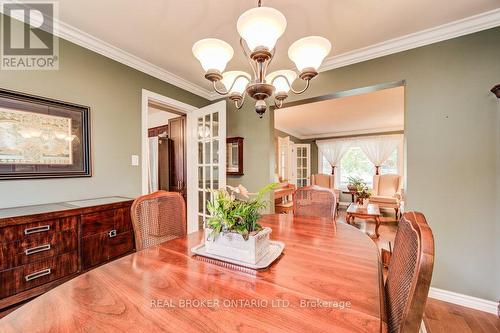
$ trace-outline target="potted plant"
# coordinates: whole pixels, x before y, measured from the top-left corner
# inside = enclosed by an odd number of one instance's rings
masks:
[[[368,199],[371,195],[370,191],[368,187],[364,181],[361,178],[357,177],[349,177],[348,180],[348,190],[356,196],[356,203],[365,206],[365,199]]]
[[[266,194],[275,188],[276,184],[272,183],[263,188],[255,195],[245,199],[240,196],[237,199],[234,194],[230,193],[224,189],[213,191],[212,200],[206,204],[211,217],[207,220],[205,231],[205,247],[207,252],[217,255],[253,264],[257,262],[269,252],[269,237],[271,232],[271,228],[264,228],[258,224],[261,210],[265,208],[267,204],[265,197]]]
[[[348,177],[348,183],[347,187],[350,192],[353,193],[358,191],[358,187],[359,187],[365,184],[364,183],[361,178],[357,177]]]
[[[368,203],[369,202],[364,200],[367,199],[371,196],[371,194],[367,186],[365,184],[364,187],[362,187],[358,188],[356,193],[357,199],[357,203],[363,205],[363,206],[367,206]]]

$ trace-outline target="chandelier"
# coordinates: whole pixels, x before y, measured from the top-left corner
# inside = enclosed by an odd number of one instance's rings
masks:
[[[302,38],[296,41],[289,47],[288,56],[295,64],[300,74],[292,70],[279,70],[267,74],[268,70],[276,51],[275,45],[284,32],[287,24],[285,16],[279,11],[273,8],[261,6],[261,0],[259,0],[257,8],[250,9],[242,14],[237,21],[237,30],[240,36],[240,45],[245,56],[249,61],[253,76],[243,71],[224,71],[228,62],[232,59],[234,52],[232,47],[224,41],[213,38],[202,39],[194,44],[192,50],[194,55],[200,62],[205,72],[205,78],[212,82],[213,90],[222,95],[227,95],[230,100],[234,102],[237,109],[241,109],[247,95],[256,100],[255,109],[261,118],[267,109],[266,100],[274,94],[274,104],[279,109],[291,90],[294,94],[300,94],[306,91],[310,84],[310,80],[317,76],[320,65],[331,49],[331,43],[325,38],[318,36],[311,36]],[[297,77],[306,82],[301,90],[296,90],[291,86]]]

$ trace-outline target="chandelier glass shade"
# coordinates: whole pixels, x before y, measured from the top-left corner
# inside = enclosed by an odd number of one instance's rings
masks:
[[[287,24],[285,16],[276,9],[267,7],[257,7],[244,12],[239,18],[237,22],[237,30],[239,34],[245,41],[252,52],[256,50],[259,47],[264,47],[271,51],[274,48],[278,40],[284,32]]]
[[[234,54],[233,48],[227,43],[221,40],[213,38],[207,38],[199,41],[194,44],[192,50],[194,55],[200,62],[202,66],[205,71],[214,70],[221,72],[223,72],[227,64],[232,58]]]
[[[205,78],[212,82],[213,89],[219,94],[228,96],[235,104],[237,108],[241,108],[247,95],[255,100],[255,110],[261,117],[267,109],[266,99],[274,95],[274,103],[277,108],[282,106],[290,91],[296,94],[303,93],[309,88],[310,80],[317,76],[319,67],[331,49],[331,43],[325,38],[318,36],[311,36],[302,38],[293,43],[288,50],[288,56],[295,64],[299,72],[298,74],[292,70],[278,70],[268,74],[268,70],[276,51],[276,43],[285,31],[287,24],[285,16],[275,8],[261,7],[259,0],[258,7],[248,10],[241,15],[237,22],[237,30],[240,36],[240,45],[252,69],[252,75],[242,71],[233,71],[223,72],[234,54],[233,48],[227,43],[221,40],[213,38],[202,39],[194,44],[192,50],[194,55],[200,62],[205,72]],[[306,82],[301,90],[295,90],[292,86],[297,77]]]

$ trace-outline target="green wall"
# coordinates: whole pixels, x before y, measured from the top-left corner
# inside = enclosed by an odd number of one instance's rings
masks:
[[[250,98],[247,98],[242,110],[237,110],[232,103],[228,100],[227,115],[227,137],[240,136],[244,138],[244,176],[227,176],[227,184],[234,186],[241,184],[248,188],[253,193],[265,185],[273,181],[274,175],[274,118],[268,110],[261,120],[254,110],[254,104]]]
[[[0,181],[0,207],[6,207],[71,200],[113,195],[136,196],[141,193],[141,167],[131,166],[130,160],[132,154],[140,155],[141,143],[140,135],[141,123],[141,101],[143,88],[198,107],[208,104],[207,100],[159,80],[64,40],[60,40],[60,69],[56,71],[0,71],[0,87],[6,89],[27,93],[84,105],[91,107],[91,131],[93,166],[93,176],[89,178],[76,178],[41,180],[28,180]]]
[[[498,138],[500,113],[497,98],[489,91],[494,84],[500,83],[500,27],[485,31],[321,73],[312,83],[307,94],[291,97],[290,101],[314,97],[361,87],[406,80],[405,123],[407,161],[407,209],[424,212],[434,233],[436,246],[435,268],[432,285],[438,288],[496,301],[500,298],[500,253],[498,244],[500,219],[498,206],[500,201],[499,192],[490,189],[500,182],[499,162],[497,157],[500,153]],[[259,163],[248,164],[245,171],[250,175],[258,172],[249,168],[266,166],[264,145],[275,147],[267,131],[273,122],[273,117],[262,119],[245,115],[245,128],[240,135],[252,134],[245,143],[246,147],[256,144],[262,149],[262,154],[246,155],[245,160],[259,159]]]

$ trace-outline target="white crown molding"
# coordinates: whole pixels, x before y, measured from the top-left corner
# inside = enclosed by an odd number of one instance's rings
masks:
[[[207,99],[212,100],[216,97],[213,92],[208,90],[145,60],[102,40],[92,35],[63,22],[56,18],[53,18],[55,28],[54,35],[97,53],[149,75]],[[12,0],[11,3],[17,3],[27,8],[27,4],[17,0]],[[3,13],[3,6],[0,6],[0,12]]]
[[[294,136],[302,140],[329,138],[341,137],[359,135],[364,135],[371,134],[376,135],[376,134],[392,132],[400,131],[404,131],[404,126],[398,126],[378,128],[367,129],[348,131],[341,131],[311,135],[306,135],[299,133],[293,129],[281,127],[275,124],[275,128],[281,131]]]
[[[327,58],[321,67],[320,72],[334,69],[384,56],[427,45],[492,28],[500,25],[500,8],[448,23],[435,27],[389,40],[369,46]]]
[[[407,35],[335,56],[327,58],[319,70],[325,71],[376,58],[426,45],[495,27],[500,25],[500,8],[452,22],[443,25]],[[59,27],[56,35],[80,46],[88,49],[171,84],[212,101],[222,97],[218,94],[202,87],[145,60],[110,44],[92,35],[59,20],[55,20]],[[11,2],[18,2],[17,0]]]
[[[365,129],[349,131],[341,131],[337,132],[325,133],[317,135],[303,135],[301,139],[308,139],[331,138],[343,136],[363,135],[370,134],[377,134],[391,132],[400,131],[404,131],[404,126],[394,126],[392,127],[385,127],[379,128]]]
[[[435,299],[474,309],[485,312],[497,315],[498,313],[498,303],[493,301],[483,299],[453,292],[437,288],[431,287],[429,293],[429,297]]]
[[[145,60],[116,47],[87,33],[67,24],[63,22],[59,21],[59,30],[56,35],[71,42],[119,62],[147,74],[190,92],[207,99],[212,100],[212,92],[174,74]]]
[[[275,124],[274,128],[280,131],[295,137],[302,140],[304,139],[302,135],[294,130],[289,129],[278,126]]]

